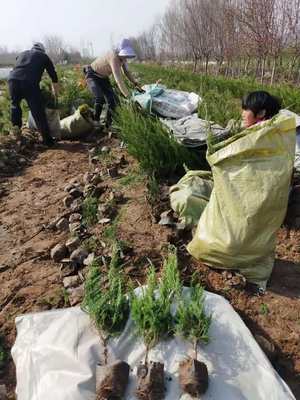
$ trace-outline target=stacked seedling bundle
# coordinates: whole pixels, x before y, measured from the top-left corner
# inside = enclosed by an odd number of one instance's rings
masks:
[[[143,337],[146,348],[145,362],[138,367],[137,376],[138,374],[138,382],[136,394],[139,399],[144,400],[159,400],[164,398],[164,364],[157,362],[152,362],[148,363],[148,351],[152,348],[161,340],[173,334],[174,330],[174,322],[171,310],[171,306],[175,295],[179,293],[181,285],[177,265],[177,259],[175,251],[171,250],[164,265],[163,272],[160,284],[158,284],[153,266],[150,267],[147,280],[147,287],[142,290],[142,295],[140,296],[133,294],[131,298],[131,315],[136,327],[136,331],[139,336]]]
[[[104,346],[104,366],[100,368],[102,374],[97,390],[97,395],[96,400],[108,400],[113,399],[117,400],[123,398],[128,383],[130,366],[125,362],[120,360],[113,361],[113,364],[108,364],[107,342],[110,337],[118,335],[122,332],[129,316],[129,302],[125,292],[125,283],[119,267],[119,248],[115,245],[113,252],[106,281],[101,273],[100,266],[95,260],[90,266],[90,271],[85,286],[85,296],[83,304],[83,309],[87,311],[94,322],[98,330]]]

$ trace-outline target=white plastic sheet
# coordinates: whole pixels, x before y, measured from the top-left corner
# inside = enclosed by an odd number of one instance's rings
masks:
[[[90,324],[89,317],[77,307],[63,310],[24,315],[16,319],[18,335],[12,352],[17,372],[17,390],[18,400],[95,400],[96,372],[96,365],[103,357],[101,344],[96,333]],[[208,392],[200,398],[204,400],[290,400],[295,399],[288,387],[275,371],[243,322],[227,301],[220,296],[206,292],[206,308],[213,316],[210,332],[211,343],[199,347],[199,359],[207,364],[210,382]],[[159,344],[149,355],[152,360],[165,362],[166,375],[173,378],[166,381],[166,400],[189,399],[189,395],[182,395],[178,382],[178,364],[190,351],[190,345],[177,338]],[[134,369],[130,376],[130,382],[126,396],[127,400],[135,399],[134,392],[136,367],[144,357],[145,345],[133,334],[133,322],[129,320],[122,335],[109,343],[109,355],[111,359],[115,357],[127,361]]]

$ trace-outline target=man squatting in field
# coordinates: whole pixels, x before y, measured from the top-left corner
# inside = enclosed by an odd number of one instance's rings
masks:
[[[106,123],[106,127],[109,128],[112,122],[112,116],[115,109],[118,104],[118,98],[113,89],[109,79],[109,76],[113,75],[118,87],[123,95],[128,98],[129,92],[123,80],[122,74],[123,72],[130,82],[134,85],[137,90],[142,91],[139,85],[135,80],[128,68],[127,59],[135,58],[136,56],[135,52],[129,40],[127,39],[123,39],[119,47],[115,50],[108,53],[103,56],[98,58],[90,65],[84,67],[84,71],[88,87],[95,99],[94,112],[94,119],[97,125],[99,125],[100,117],[104,103],[108,103],[108,110]]]
[[[39,85],[45,69],[52,80],[52,90],[56,96],[58,92],[58,78],[53,63],[46,53],[45,48],[42,43],[35,43],[31,50],[23,51],[17,58],[16,66],[10,73],[8,81],[10,97],[11,97],[11,121],[13,126],[12,133],[19,137],[22,124],[22,110],[20,104],[23,98],[25,99],[31,112],[38,129],[43,137],[43,144],[50,146],[54,144],[54,141],[50,134],[49,128],[45,111],[43,97]]]

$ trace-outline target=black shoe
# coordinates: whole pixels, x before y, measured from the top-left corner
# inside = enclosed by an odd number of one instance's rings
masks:
[[[50,137],[48,138],[43,140],[42,144],[48,147],[52,147],[55,146],[56,142],[52,137]]]

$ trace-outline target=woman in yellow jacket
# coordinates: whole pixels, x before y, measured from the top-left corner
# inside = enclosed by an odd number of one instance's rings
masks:
[[[112,115],[118,103],[118,98],[113,89],[109,79],[112,74],[121,92],[125,97],[129,97],[129,91],[124,82],[123,73],[133,85],[139,90],[141,90],[138,84],[130,72],[127,65],[127,60],[136,57],[135,52],[129,40],[124,38],[117,49],[106,54],[96,59],[91,65],[84,68],[87,84],[95,99],[95,104],[94,119],[98,124],[104,103],[108,103],[108,109],[106,126],[110,127],[112,120]]]

